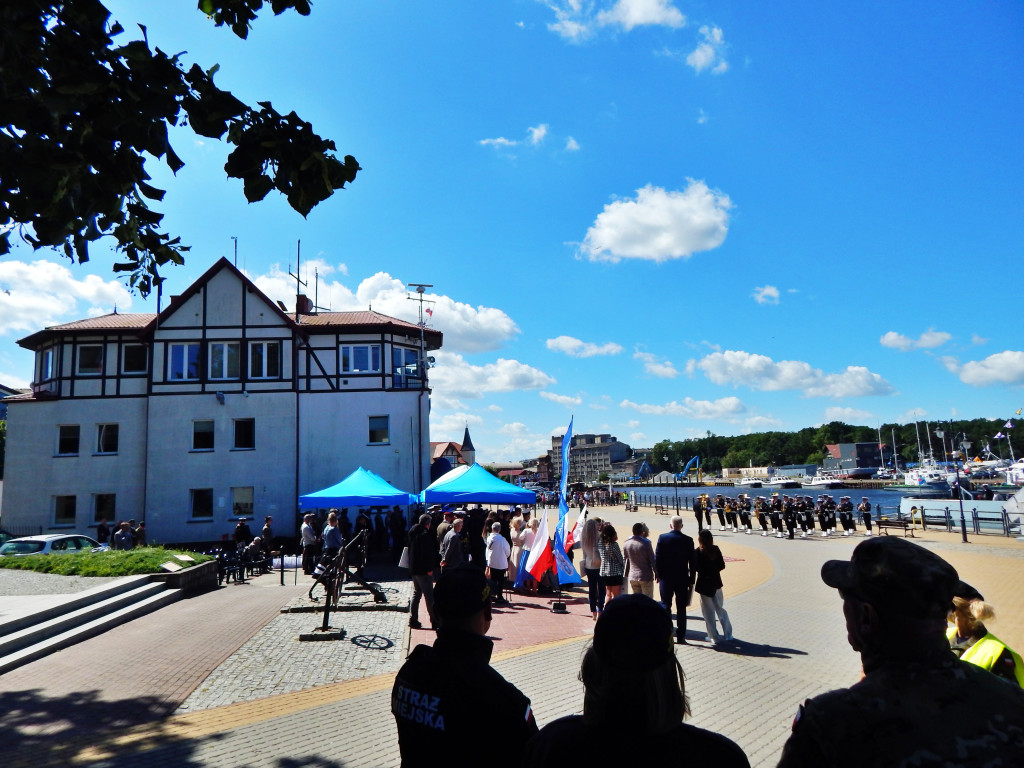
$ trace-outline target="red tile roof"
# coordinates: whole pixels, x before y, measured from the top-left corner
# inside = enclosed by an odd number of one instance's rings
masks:
[[[144,328],[156,319],[156,313],[143,313],[131,314],[111,313],[106,315],[74,321],[64,324],[49,327],[45,330],[54,331],[68,331],[113,330],[135,330]]]

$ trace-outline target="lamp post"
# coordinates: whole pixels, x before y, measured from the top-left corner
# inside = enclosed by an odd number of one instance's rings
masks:
[[[959,461],[962,455],[966,455],[969,452],[971,445],[970,441],[963,440],[961,444],[962,451],[954,451],[953,455],[956,477],[957,489],[960,511],[960,520],[962,539],[964,543],[968,543],[962,494],[962,489],[959,482]]]
[[[942,459],[941,463],[945,463],[947,454],[946,452],[944,438],[945,433],[943,429],[938,429],[934,431],[936,435],[940,440],[941,447],[942,453]]]

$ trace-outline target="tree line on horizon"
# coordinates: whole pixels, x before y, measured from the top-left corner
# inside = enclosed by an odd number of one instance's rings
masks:
[[[951,454],[965,441],[970,442],[969,458],[986,458],[986,445],[999,458],[1011,458],[1012,428],[1005,428],[1007,422],[997,419],[978,418],[969,420],[926,421],[900,425],[892,423],[875,427],[852,425],[837,421],[792,432],[772,431],[733,436],[720,436],[708,431],[704,436],[677,441],[663,440],[655,444],[648,458],[648,463],[654,472],[681,472],[694,456],[699,457],[702,473],[716,473],[725,468],[797,465],[804,464],[822,465],[827,454],[826,445],[840,443],[882,443],[886,445],[885,457],[890,462],[894,436],[896,444],[896,456],[901,468],[920,461],[931,453],[937,461],[952,460]],[[934,433],[939,430],[945,433],[941,439]],[[997,433],[1008,437],[996,440]]]

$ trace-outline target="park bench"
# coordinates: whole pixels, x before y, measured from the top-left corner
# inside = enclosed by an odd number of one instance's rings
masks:
[[[886,518],[882,518],[876,522],[880,532],[887,536],[889,528],[903,530],[905,536],[914,537],[913,529],[910,522],[906,520],[891,520]]]
[[[664,514],[666,515],[671,514],[671,510],[667,509],[664,505],[655,505],[655,514]]]

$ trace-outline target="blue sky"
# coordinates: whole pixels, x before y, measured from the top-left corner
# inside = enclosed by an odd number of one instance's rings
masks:
[[[575,432],[608,432],[637,447],[704,434],[797,429],[837,419],[856,424],[985,417],[1003,421],[1024,403],[1024,343],[1020,316],[1024,159],[1024,7],[1017,3],[862,3],[842,5],[789,1],[767,4],[655,0],[435,2],[399,0],[318,0],[310,17],[265,15],[244,41],[204,20],[191,0],[122,0],[106,3],[127,30],[146,23],[151,43],[206,67],[221,64],[215,81],[249,103],[269,99],[280,112],[294,110],[364,167],[356,182],[303,218],[274,197],[247,206],[239,184],[223,176],[227,146],[181,132],[172,141],[186,168],[153,175],[169,192],[160,205],[168,228],[193,247],[185,267],[166,270],[167,294],[180,292],[238,240],[238,264],[272,297],[293,306],[296,242],[311,293],[319,271],[319,304],[337,310],[366,308],[416,320],[406,283],[432,283],[433,325],[446,335],[433,372],[432,440],[459,440],[468,423],[482,462],[539,456],[575,415]],[[25,387],[33,361],[14,341],[46,326],[108,311],[155,312],[155,301],[129,295],[109,271],[114,256],[98,247],[86,267],[20,244],[0,265],[0,380]]]

